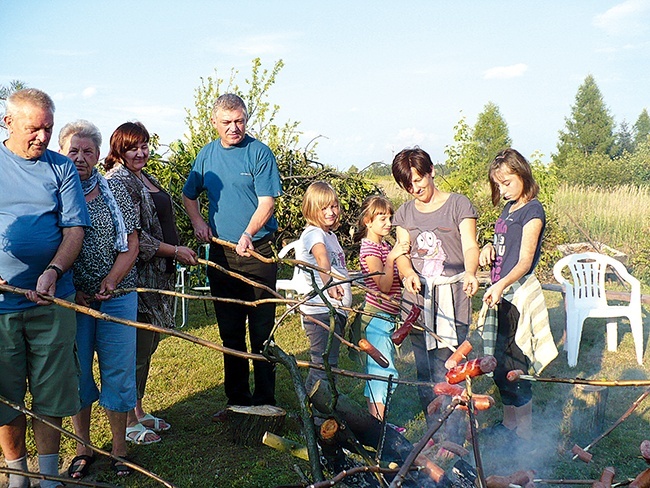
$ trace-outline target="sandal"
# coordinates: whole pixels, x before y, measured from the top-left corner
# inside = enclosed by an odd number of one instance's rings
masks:
[[[162,439],[154,431],[143,426],[142,424],[138,423],[131,427],[126,427],[126,440],[134,443],[140,445],[147,445],[159,442]],[[156,439],[147,441],[146,436],[152,434],[156,436]]]
[[[153,426],[147,427],[155,432],[161,432],[169,430],[172,426],[163,419],[154,416],[150,414],[147,414],[143,417],[138,419],[139,423],[148,422],[153,422]]]
[[[68,474],[71,478],[79,480],[86,476],[88,473],[90,466],[95,462],[96,458],[94,455],[76,455],[72,460],[70,465],[68,469]]]
[[[111,459],[111,467],[113,471],[114,471],[116,475],[121,477],[130,475],[132,472],[131,468],[125,464],[121,461],[115,459]],[[129,460],[126,458],[123,459]]]

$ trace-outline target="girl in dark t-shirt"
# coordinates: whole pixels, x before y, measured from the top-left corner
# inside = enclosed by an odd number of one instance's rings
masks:
[[[491,285],[484,294],[483,301],[490,307],[498,306],[498,321],[495,354],[497,366],[494,372],[494,379],[500,391],[504,408],[503,421],[491,429],[496,433],[528,439],[532,438],[532,391],[529,382],[509,382],[506,378],[507,371],[517,369],[528,371],[531,362],[514,341],[521,312],[508,300],[503,297],[511,285],[533,272],[540,255],[542,238],[546,221],[543,207],[537,198],[539,187],[533,177],[530,165],[520,153],[510,148],[499,153],[491,164],[489,170],[492,201],[496,207],[502,198],[507,202],[495,225],[494,242],[486,245],[480,253],[479,262],[481,266],[491,265]]]

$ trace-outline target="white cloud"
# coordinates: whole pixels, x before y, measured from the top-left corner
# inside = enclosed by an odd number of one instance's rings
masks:
[[[390,139],[390,141],[383,147],[387,150],[390,151],[393,155],[405,148],[409,147],[418,146],[426,150],[426,148],[435,144],[439,140],[438,136],[432,133],[425,132],[413,127],[400,129],[396,135]]]
[[[607,33],[611,35],[626,34],[630,35],[640,34],[646,30],[647,18],[644,14],[650,9],[650,0],[628,0],[609,9],[605,12],[594,17],[593,22],[594,26],[602,29]]]
[[[86,99],[91,98],[95,95],[96,95],[97,91],[96,87],[86,87],[82,92],[82,98]]]
[[[508,66],[499,66],[488,69],[483,73],[483,79],[508,79],[522,76],[528,70],[528,65],[521,63]]]

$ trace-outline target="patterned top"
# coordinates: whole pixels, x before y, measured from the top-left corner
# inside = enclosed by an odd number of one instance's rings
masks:
[[[139,234],[139,253],[136,265],[138,276],[138,286],[157,289],[174,290],[175,282],[175,273],[166,273],[166,258],[154,256],[163,241],[163,233],[151,195],[143,182],[123,165],[118,164],[106,174],[107,180],[116,179],[122,182],[130,195],[133,202],[133,206],[139,218],[141,227]],[[155,325],[174,328],[173,297],[156,293],[138,293],[138,314],[148,314],[148,320]],[[143,171],[142,173],[161,191],[165,191],[157,180]]]
[[[362,239],[360,249],[360,262],[362,273],[366,274],[370,273],[366,260],[366,256],[374,256],[380,259],[383,266],[386,266],[387,257],[391,250],[391,246],[387,242],[383,241],[379,244],[367,239]],[[390,303],[384,301],[372,294],[366,294],[366,303],[372,305],[381,310],[390,314],[397,314],[399,311],[399,307]],[[400,282],[396,264],[394,262],[393,281],[388,295],[399,300],[400,296]],[[368,277],[363,281],[367,287],[374,291],[381,292],[375,281],[372,277]]]
[[[108,206],[101,192],[96,198],[86,203],[93,227],[86,228],[81,251],[73,265],[73,279],[75,288],[93,297],[99,290],[101,282],[108,274],[112,268],[119,253],[115,248],[116,232],[114,223]],[[139,226],[136,214],[133,209],[133,204],[124,186],[118,180],[112,180],[107,182],[123,215],[126,231],[129,234],[136,230]],[[135,287],[137,280],[137,273],[134,266],[116,288],[126,288]]]

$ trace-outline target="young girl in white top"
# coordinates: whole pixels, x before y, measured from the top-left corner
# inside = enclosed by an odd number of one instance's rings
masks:
[[[399,242],[392,248],[384,239],[391,231],[391,218],[394,212],[391,202],[385,196],[374,195],[365,199],[362,205],[354,241],[360,241],[360,263],[363,274],[380,273],[365,278],[365,285],[370,289],[390,296],[398,303],[400,299],[401,287],[395,260],[401,255],[409,252],[408,242]],[[362,317],[362,327],[365,331],[366,339],[382,353],[389,363],[388,368],[383,368],[370,357],[367,358],[366,373],[388,377],[392,375],[396,380],[399,376],[394,364],[395,347],[391,339],[391,334],[395,328],[396,317],[399,312],[399,306],[379,298],[369,292],[366,296],[364,311],[369,314]],[[380,380],[368,380],[364,393],[367,399],[369,413],[383,421],[388,391],[388,383]]]
[[[334,232],[338,228],[340,221],[340,210],[338,197],[332,186],[323,181],[316,181],[309,186],[303,197],[302,212],[307,224],[300,238],[300,244],[297,248],[297,259],[334,273],[347,279],[348,275],[345,260],[345,255]],[[300,307],[303,314],[302,322],[310,343],[310,354],[312,363],[323,364],[323,357],[327,343],[329,331],[314,322],[318,321],[330,326],[329,309],[318,295]],[[325,297],[335,307],[349,307],[352,301],[351,284],[347,282],[332,285],[324,290]],[[309,394],[317,380],[326,378],[325,371],[310,369],[306,382],[307,393]],[[347,318],[347,312],[337,308],[335,316],[335,332],[342,334]],[[314,271],[315,285],[321,289],[332,280],[335,284],[337,280],[326,273]],[[329,364],[333,367],[337,367],[340,343],[335,337],[332,343],[329,354]],[[313,279],[309,273],[306,277],[310,283]]]

